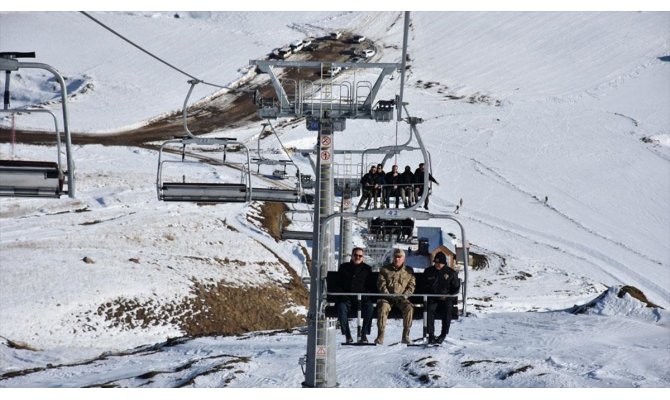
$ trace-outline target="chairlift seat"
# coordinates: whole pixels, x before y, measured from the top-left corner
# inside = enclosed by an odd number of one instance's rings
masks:
[[[283,230],[281,233],[282,240],[313,240],[313,231],[303,231],[287,230]]]
[[[283,189],[261,188],[252,188],[251,199],[253,201],[285,202],[290,203],[299,203],[301,198],[300,193],[297,189]]]
[[[426,280],[424,274],[420,272],[414,272],[415,280],[415,290],[413,295],[410,295],[408,299],[414,307],[413,320],[422,320],[425,306],[422,295],[428,293]],[[343,292],[337,283],[340,281],[339,275],[339,271],[328,271],[326,279],[327,281],[326,286],[328,289],[328,293],[332,293]],[[380,272],[373,272],[368,277],[366,285],[370,293],[379,293],[375,286]],[[326,317],[333,318],[338,318],[338,311],[335,305],[329,304],[325,309]],[[393,308],[387,317],[390,319],[402,319],[402,314],[399,309]],[[377,318],[377,301],[382,298],[374,296],[370,298],[373,304],[373,318]],[[331,304],[339,300],[342,296],[327,294],[327,301]],[[458,304],[453,305],[452,319],[456,321],[459,317]],[[349,311],[348,318],[357,318],[356,310],[353,306]]]
[[[247,198],[247,188],[245,184],[194,183],[164,182],[161,188],[161,200],[168,201],[214,202],[218,203],[237,202],[246,202]]]
[[[59,198],[63,192],[63,188],[64,178],[56,162],[13,160],[0,160],[0,196],[19,197],[40,197]]]
[[[286,171],[277,169],[273,171],[273,177],[280,179],[285,179],[289,176],[288,175]]]
[[[167,201],[206,202],[222,203],[237,202],[247,202],[247,186],[243,184],[217,183],[198,183],[164,182],[161,188],[160,200]],[[258,201],[283,202],[296,203],[300,201],[300,194],[298,190],[270,189],[272,188],[252,188],[250,201]]]

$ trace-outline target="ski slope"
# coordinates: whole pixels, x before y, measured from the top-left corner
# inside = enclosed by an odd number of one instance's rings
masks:
[[[649,309],[629,297],[608,296],[586,315],[573,315],[563,310],[588,302],[613,286],[633,285],[666,310],[670,307],[670,44],[669,12],[413,12],[409,43],[410,64],[404,93],[410,114],[425,119],[418,129],[431,154],[432,174],[440,183],[431,194],[431,213],[451,213],[463,198],[458,216],[466,228],[469,241],[492,260],[489,269],[471,272],[468,293],[472,316],[453,323],[447,345],[433,349],[378,346],[363,349],[337,346],[338,381],[341,387],[636,387],[667,388],[670,384],[670,337],[666,311]],[[304,242],[277,242],[246,217],[258,212],[253,206],[232,204],[209,207],[156,201],[156,152],[147,149],[75,145],[77,198],[56,200],[0,199],[0,364],[1,373],[92,360],[104,353],[137,352],[78,366],[52,368],[0,381],[2,387],[78,387],[112,382],[123,387],[189,385],[199,387],[299,387],[303,377],[297,360],[305,354],[306,332],[256,332],[241,336],[197,338],[151,353],[149,347],[183,335],[177,326],[111,327],[94,309],[121,296],[168,305],[190,296],[193,282],[224,282],[230,285],[278,285],[290,278],[275,254],[300,274],[305,271]],[[143,125],[182,106],[188,78],[145,55],[77,12],[0,12],[0,51],[37,51],[37,60],[55,66],[70,82],[72,131],[107,134]],[[179,12],[97,12],[92,15],[198,78],[233,88],[254,73],[247,63],[294,40],[339,29],[362,34],[376,42],[378,62],[398,62],[401,56],[402,12]],[[409,127],[363,121],[350,121],[334,142],[336,148],[364,148],[405,142]],[[57,101],[40,73],[22,73],[13,86],[13,105],[40,103],[58,111]],[[313,147],[316,138],[299,123],[277,129],[286,147]],[[1,143],[1,157],[53,158],[52,147]],[[224,132],[255,147],[259,125]],[[21,116],[15,121],[19,128],[49,129],[50,120]],[[192,99],[205,99],[227,89],[199,85]],[[380,98],[391,98],[398,92],[399,75],[383,85]],[[400,155],[396,163],[416,167],[419,154]],[[248,268],[221,268],[220,259],[242,261]],[[236,171],[211,170],[218,180],[234,179]],[[9,341],[24,343],[39,351],[11,349]],[[262,141],[266,152],[280,150],[278,142]],[[400,325],[392,325],[387,336],[400,338]],[[420,337],[420,322],[415,322],[411,336]],[[357,72],[355,80],[371,79],[368,73]],[[456,233],[456,227],[446,223],[442,229]],[[140,375],[162,370],[151,379]],[[188,360],[199,361],[179,371]],[[339,79],[353,79],[353,71]]]

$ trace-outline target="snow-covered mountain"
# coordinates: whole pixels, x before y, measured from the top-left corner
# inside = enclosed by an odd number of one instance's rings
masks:
[[[670,297],[670,12],[414,12],[409,41],[410,66],[404,91],[409,113],[425,120],[418,128],[432,155],[432,173],[441,185],[434,186],[430,211],[449,214],[463,198],[458,214],[475,249],[489,257],[489,267],[469,274],[468,299],[472,316],[454,322],[447,345],[434,349],[385,346],[337,348],[338,383],[345,387],[670,387],[670,334],[667,309]],[[148,149],[91,145],[74,147],[78,198],[54,200],[0,198],[0,387],[118,386],[299,387],[303,378],[298,359],[305,354],[306,334],[297,321],[305,313],[303,293],[294,285],[306,271],[310,243],[275,240],[265,231],[261,205],[230,204],[211,206],[156,201],[157,152]],[[76,12],[0,13],[0,51],[36,51],[36,61],[51,64],[69,79],[71,130],[102,135],[141,126],[151,119],[180,109],[188,88],[187,77],[163,65]],[[402,12],[182,12],[176,13],[116,12],[91,14],[155,54],[200,79],[231,87],[255,74],[249,63],[292,41],[337,30],[365,35],[377,47],[376,62],[397,62],[401,59]],[[234,311],[196,306],[199,300],[230,288],[246,288],[251,298],[274,287],[291,296],[271,315],[280,315],[274,326],[296,329],[255,331],[237,336],[204,336],[192,340],[171,338],[209,333],[205,322]],[[405,124],[348,121],[346,131],[337,134],[335,148],[361,148],[395,144],[408,138]],[[58,105],[43,73],[14,73],[12,105],[42,103],[57,111]],[[316,137],[300,123],[277,127],[285,147],[312,147]],[[0,154],[4,157],[51,158],[54,148],[1,141]],[[257,123],[225,132],[255,147],[261,127]],[[16,128],[49,129],[50,119],[18,115]],[[652,308],[617,290],[628,284],[665,309]],[[199,84],[191,98],[195,101],[227,90]],[[390,98],[398,92],[398,74],[385,82],[380,98]],[[397,164],[416,166],[420,155],[400,155]],[[267,153],[281,149],[272,137],[260,142]],[[400,325],[393,320],[387,337],[400,339]],[[211,170],[218,180],[233,177],[234,171]],[[449,223],[431,221],[427,223],[456,233]],[[599,298],[581,314],[572,308]],[[411,335],[421,336],[420,322],[415,322]],[[265,306],[251,305],[262,320]],[[349,70],[338,79],[352,79]]]

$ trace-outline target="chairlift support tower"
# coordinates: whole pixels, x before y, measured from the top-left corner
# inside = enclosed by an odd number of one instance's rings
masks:
[[[334,244],[331,229],[327,224],[334,210],[333,160],[335,132],[345,130],[347,119],[366,119],[388,122],[394,119],[394,100],[375,102],[377,94],[385,77],[401,68],[402,63],[370,63],[366,64],[339,62],[303,62],[251,60],[250,65],[257,66],[260,71],[268,74],[276,92],[277,99],[268,100],[255,97],[260,117],[269,119],[305,117],[307,130],[318,132],[316,176],[316,193],[314,207],[313,261],[310,282],[310,302],[308,316],[308,332],[307,355],[304,387],[336,387],[335,327],[325,316],[326,276],[334,261],[331,256]],[[349,85],[345,83],[335,84],[332,79],[322,79],[316,83],[304,81],[294,83],[287,93],[287,86],[281,82],[273,69],[277,68],[311,68],[323,71],[332,67],[382,69],[374,84],[356,83]],[[364,97],[357,94],[362,90],[368,91]],[[335,96],[334,89],[339,90],[340,96]]]
[[[409,217],[418,219],[441,218],[453,220],[459,224],[462,233],[464,262],[467,270],[468,255],[464,229],[460,222],[450,215],[434,215],[414,210],[418,204],[407,210],[376,210],[353,213],[343,207],[341,212],[333,213],[334,186],[333,181],[334,131],[344,131],[347,119],[369,119],[388,122],[394,119],[394,105],[397,110],[397,120],[402,121],[403,91],[409,21],[409,12],[405,12],[402,63],[291,62],[285,61],[251,60],[250,64],[269,76],[278,98],[267,101],[259,97],[259,91],[253,96],[261,118],[268,119],[305,117],[307,130],[318,131],[316,177],[316,194],[314,210],[313,245],[310,285],[310,300],[308,316],[308,339],[304,387],[337,387],[335,340],[335,326],[329,324],[325,314],[327,288],[326,283],[327,274],[334,260],[332,256],[333,238],[329,222],[338,217],[342,219],[354,217],[372,218],[384,216],[393,219]],[[344,83],[334,84],[331,73],[328,80],[324,80],[324,69],[338,68],[378,68],[381,72],[375,83],[365,86],[358,83],[348,86]],[[288,92],[274,71],[274,67],[293,68],[320,68],[322,78],[316,85],[310,81],[293,82],[293,91]],[[392,100],[375,102],[377,94],[385,77],[395,71],[400,71],[401,79],[400,95]],[[421,119],[407,116],[408,121],[426,160],[428,156],[415,127]],[[367,96],[359,96],[359,91],[368,88]],[[424,200],[429,191],[425,190],[420,200]],[[339,89],[339,97],[334,96],[334,88]],[[463,310],[465,315],[465,291],[463,290],[464,305]],[[428,184],[428,173],[423,184]],[[401,147],[408,148],[409,142]],[[397,144],[392,151],[397,152]]]

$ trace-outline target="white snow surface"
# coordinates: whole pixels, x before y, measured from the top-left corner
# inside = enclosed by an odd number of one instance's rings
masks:
[[[559,387],[670,387],[670,154],[670,12],[413,12],[409,44],[410,66],[404,94],[410,113],[425,120],[418,128],[432,156],[432,173],[440,184],[432,189],[431,212],[450,213],[463,198],[459,216],[475,249],[490,256],[490,268],[470,273],[468,287],[469,316],[454,322],[446,343],[438,349],[389,345],[400,339],[400,321],[391,321],[385,346],[365,347],[337,346],[337,381],[342,388],[394,387]],[[109,327],[95,311],[101,304],[123,297],[168,304],[190,295],[191,282],[227,282],[233,285],[273,285],[290,279],[272,251],[303,275],[306,267],[300,241],[277,242],[246,218],[256,208],[241,203],[212,206],[158,202],[155,194],[157,153],[146,149],[75,145],[77,199],[0,199],[0,373],[36,368],[32,374],[0,378],[0,387],[79,387],[112,383],[126,387],[174,387],[190,380],[193,387],[296,388],[304,379],[297,360],[305,354],[306,334],[302,326],[291,332],[260,332],[234,337],[203,337],[164,347],[161,343],[184,334],[172,325],[127,329]],[[36,62],[51,64],[68,79],[71,130],[103,134],[140,126],[161,115],[181,109],[189,78],[154,60],[76,12],[0,12],[0,51],[37,51]],[[402,12],[179,12],[97,12],[92,15],[174,65],[203,80],[232,88],[254,72],[247,63],[294,40],[338,29],[366,35],[379,49],[375,62],[397,62],[401,59]],[[21,71],[12,75],[12,106],[42,104],[56,112],[60,106],[45,73]],[[337,149],[374,147],[396,143],[396,125],[355,120],[334,138]],[[54,147],[1,144],[1,158],[53,159]],[[301,123],[278,130],[285,146],[313,147],[316,136]],[[662,309],[648,308],[628,295],[618,298],[614,292],[623,285],[635,286]],[[223,132],[255,147],[260,125]],[[15,122],[19,128],[51,129],[48,118],[19,116]],[[573,315],[565,310],[607,292],[588,313]],[[397,73],[382,87],[381,99],[396,95],[400,79]],[[195,102],[225,89],[199,85],[192,97]],[[400,155],[398,165],[417,166],[419,154]],[[233,177],[235,172],[212,170],[206,172],[220,180]],[[264,152],[280,149],[276,140],[263,140]],[[427,223],[457,233],[454,225],[434,220]],[[244,261],[245,269],[222,265],[224,259]],[[9,341],[29,344],[35,351],[10,348]],[[407,139],[407,125],[399,124],[398,143]],[[412,327],[412,337],[421,336],[420,320]]]

